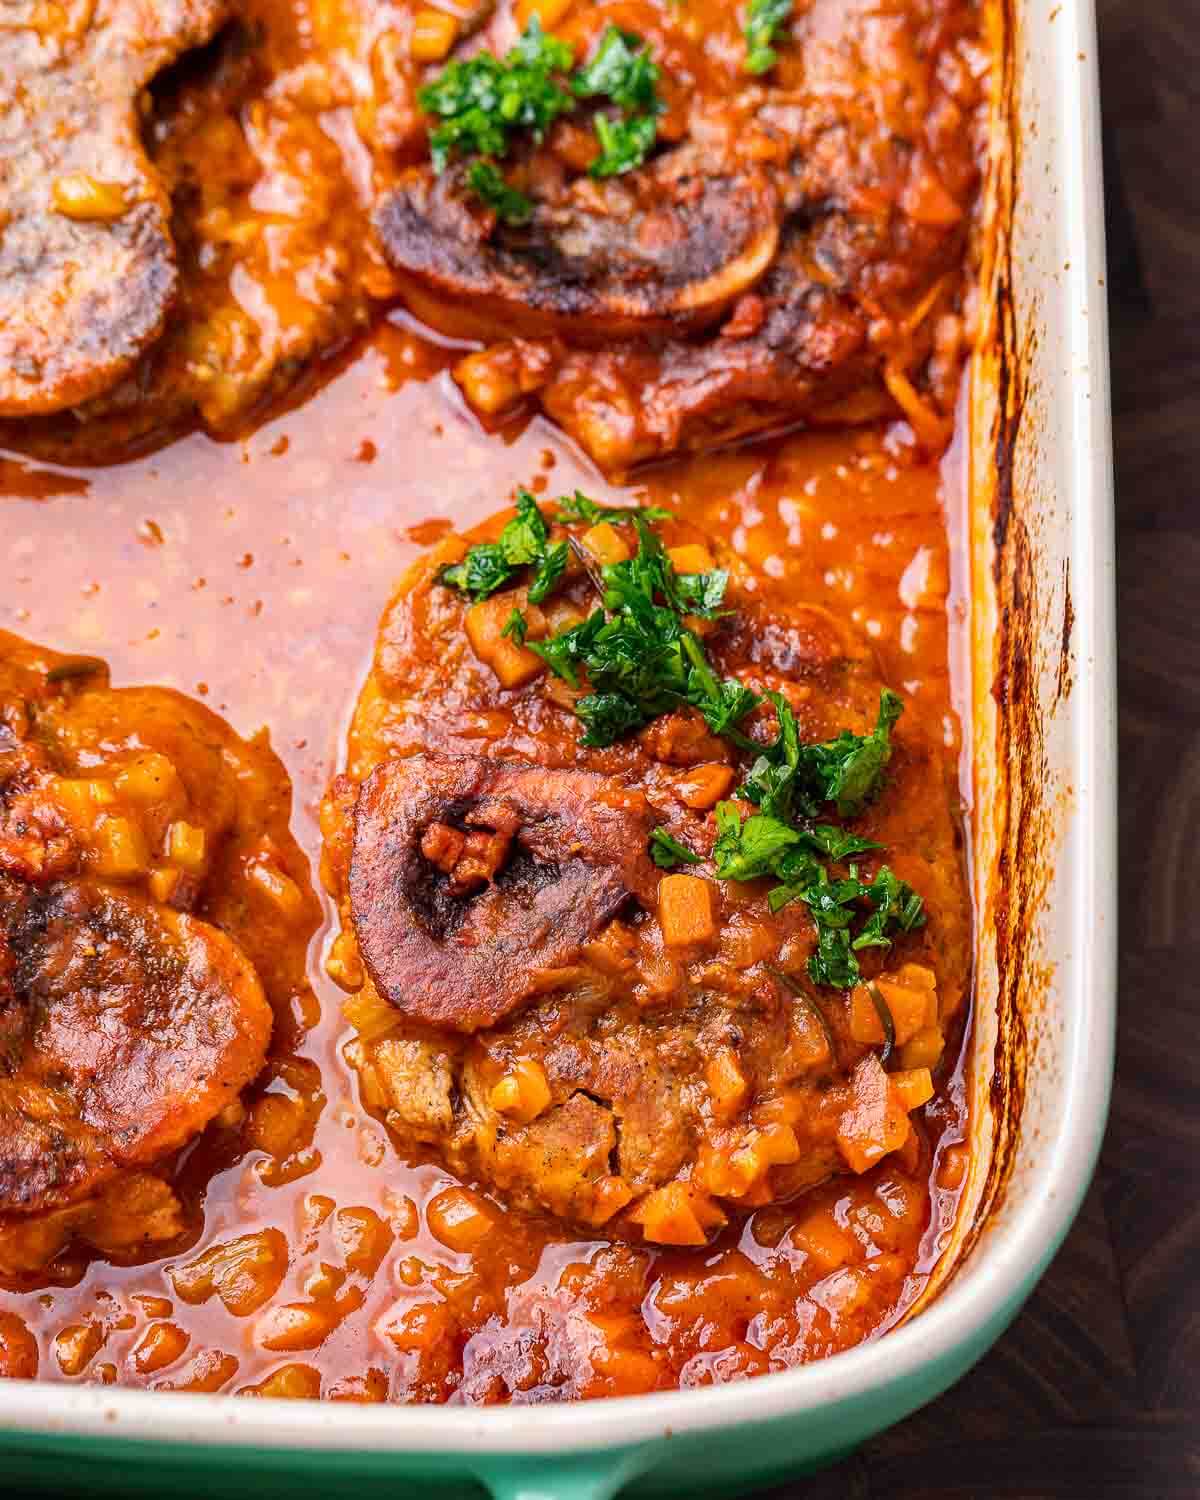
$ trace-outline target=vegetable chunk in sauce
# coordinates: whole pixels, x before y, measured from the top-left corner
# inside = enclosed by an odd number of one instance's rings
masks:
[[[412,573],[388,612],[351,734],[349,774],[335,783],[325,806],[326,879],[340,903],[344,930],[332,953],[333,973],[354,992],[346,1012],[360,1034],[347,1048],[368,1106],[382,1114],[402,1147],[434,1149],[457,1173],[479,1178],[511,1205],[656,1244],[702,1245],[732,1217],[914,1147],[909,1111],[929,1100],[945,1032],[963,998],[966,909],[949,788],[936,749],[901,726],[854,798],[823,788],[850,816],[839,828],[784,805],[785,763],[766,776],[774,720],[797,725],[796,767],[810,745],[871,749],[883,687],[868,647],[824,610],[777,599],[711,539],[677,521],[553,524],[524,497],[516,515],[498,517],[469,539],[448,538]],[[589,747],[580,722],[602,658],[592,646],[558,678],[548,671],[584,627],[598,641],[597,584],[612,627],[641,567],[657,581],[629,598],[690,659],[740,703],[739,726],[713,732],[717,701],[690,676],[677,689],[703,706],[671,706],[669,666],[660,666],[661,709],[640,728]],[[536,569],[564,542],[570,559],[549,598],[535,606],[520,574],[473,606],[469,592],[497,547]],[[909,919],[870,924],[871,893],[891,879],[908,893]],[[753,851],[765,838],[798,847],[798,858],[770,866],[804,887],[776,884]],[[661,591],[685,601],[712,592],[711,618],[672,615]],[[830,979],[829,957],[841,933],[862,938],[843,952],[857,979]],[[722,800],[757,777],[774,788],[750,801]],[[645,676],[646,664],[621,657],[625,670]]]
[[[165,689],[109,689],[104,664],[93,658],[60,658],[0,634],[0,1274],[33,1273],[76,1235],[117,1252],[184,1234],[187,1216],[169,1180],[170,1160],[219,1116],[241,1114],[240,1094],[265,1066],[275,1017],[253,962],[265,935],[246,937],[247,912],[231,917],[235,888],[221,889],[244,815],[239,777],[264,753],[242,744],[214,716]],[[295,894],[285,928],[312,924],[312,902],[277,865],[273,875]]]

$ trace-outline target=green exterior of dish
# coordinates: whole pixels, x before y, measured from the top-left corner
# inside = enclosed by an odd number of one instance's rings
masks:
[[[754,1422],[756,1381],[745,1382],[745,1419],[736,1426],[665,1435],[644,1443],[543,1456],[474,1452],[337,1451],[150,1442],[0,1430],[0,1465],[6,1491],[26,1486],[53,1494],[128,1497],[196,1492],[274,1500],[308,1493],[328,1498],[362,1494],[364,1485],[385,1483],[405,1493],[436,1485],[439,1500],[479,1500],[482,1492],[497,1500],[607,1500],[619,1493],[645,1497],[732,1495],[823,1468],[940,1394],[982,1356],[1015,1315],[1041,1272],[1035,1266],[1022,1294],[941,1359],[930,1362],[918,1375],[819,1408],[763,1422]]]

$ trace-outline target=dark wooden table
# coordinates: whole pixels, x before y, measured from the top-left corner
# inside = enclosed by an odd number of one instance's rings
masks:
[[[1200,4],[1195,0],[1100,0],[1117,492],[1121,814],[1119,1053],[1113,1112],[1098,1175],[1076,1228],[1023,1315],[984,1362],[952,1391],[829,1474],[780,1492],[804,1500],[992,1500],[1190,1500],[1200,1494],[1200,926],[1192,907],[1200,872],[1200,171]]]

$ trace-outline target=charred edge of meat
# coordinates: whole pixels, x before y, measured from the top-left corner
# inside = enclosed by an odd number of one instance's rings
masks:
[[[412,168],[376,210],[376,226],[390,263],[445,295],[475,304],[466,308],[518,331],[568,331],[576,338],[589,330],[607,337],[697,324],[716,318],[769,268],[778,247],[779,227],[775,193],[761,176],[729,172],[708,175],[669,156],[634,183],[609,187],[611,212],[598,212],[592,200],[539,207],[528,227],[493,226],[464,192],[459,170],[435,176],[430,168]]]
[[[645,851],[653,820],[647,803],[596,773],[497,764],[481,758],[417,757],[384,763],[364,783],[357,802],[349,885],[353,917],[363,959],[377,988],[398,1010],[425,1024],[467,1032],[494,1024],[519,1006],[534,986],[537,972],[566,965],[597,930],[631,900],[652,905],[657,877]],[[446,856],[439,861],[427,837],[434,831]]]

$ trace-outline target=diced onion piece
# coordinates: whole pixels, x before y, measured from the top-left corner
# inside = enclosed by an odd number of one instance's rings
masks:
[[[92,837],[93,869],[104,878],[116,880],[132,880],[147,874],[149,855],[144,834],[140,826],[128,818],[108,815],[101,820]]]
[[[52,187],[52,199],[55,210],[69,218],[78,221],[111,221],[122,217],[128,209],[125,190],[121,184],[101,181],[84,172],[72,172],[56,178]]]
[[[198,873],[203,869],[207,853],[207,836],[204,829],[183,821],[175,821],[168,826],[166,853],[170,862],[193,874]]]

